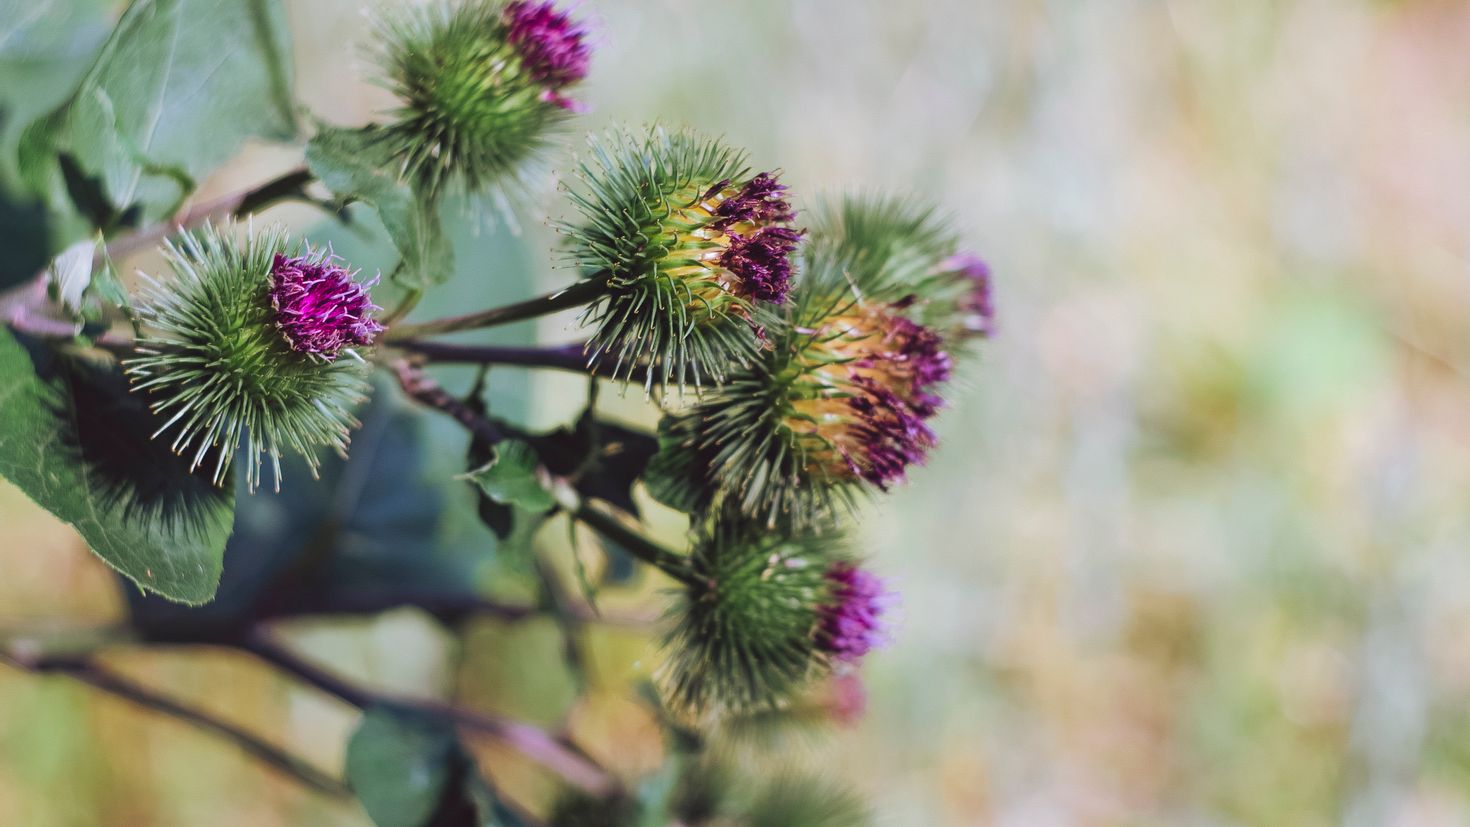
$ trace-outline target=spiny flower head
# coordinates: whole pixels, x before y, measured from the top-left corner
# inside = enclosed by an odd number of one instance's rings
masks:
[[[751,173],[741,152],[687,132],[669,133],[656,129],[641,138],[621,133],[591,144],[591,161],[582,165],[582,186],[571,194],[584,219],[565,227],[578,265],[587,277],[606,279],[607,291],[589,307],[584,319],[595,328],[589,344],[589,361],[615,360],[614,373],[626,375],[642,364],[653,363],[648,385],[722,378],[730,363],[748,360],[756,350],[759,313],[786,300],[792,278],[792,255],[804,233],[793,226],[795,213],[775,172]]]
[[[937,333],[907,317],[907,302],[859,298],[850,294],[833,299],[815,299],[809,282],[788,321],[771,329],[771,345],[761,359],[689,409],[666,417],[661,427],[663,447],[651,466],[650,490],[667,504],[692,512],[798,526],[816,524],[828,518],[836,505],[849,505],[864,487],[883,490],[904,479],[909,467],[924,460],[937,441],[928,421],[942,405],[938,387],[950,377],[951,361]],[[820,276],[821,267],[808,269],[808,276]]]
[[[819,648],[837,661],[853,663],[887,640],[883,615],[890,601],[889,593],[883,581],[872,573],[847,560],[838,560],[829,564],[825,573],[829,586],[829,601],[820,609]]]
[[[368,294],[331,257],[301,251],[278,226],[257,234],[252,228],[240,242],[213,226],[166,245],[172,276],[148,280],[136,309],[146,330],[124,367],[136,392],[143,393],[162,424],[153,437],[169,439],[172,450],[189,459],[191,470],[210,460],[213,483],[222,485],[237,449],[243,448],[247,482],[252,491],[261,481],[262,459],[269,457],[279,489],[281,455],[286,450],[298,452],[315,468],[317,451],[325,445],[345,454],[350,429],[357,424],[350,411],[367,395],[364,365],[353,349],[368,344],[379,329]]]
[[[568,112],[582,108],[566,91],[586,77],[590,55],[586,29],[550,2],[500,2],[496,0],[438,0],[418,12],[383,25],[383,58],[388,85],[403,102],[386,134],[405,175],[431,194],[453,180],[472,192],[516,173],[518,168],[545,148],[552,133]]]
[[[333,361],[345,349],[355,346],[368,346],[384,328],[372,316],[379,308],[372,304],[368,290],[377,280],[364,284],[354,281],[355,274],[338,265],[338,259],[329,252],[290,257],[281,253],[275,253],[270,273],[270,302],[276,313],[275,325],[296,352],[311,354],[326,361]]]
[[[863,284],[867,293],[903,297],[908,306],[907,314],[939,333],[951,345],[993,335],[995,312],[991,269],[985,261],[973,253],[958,251],[958,238],[932,208],[914,200],[876,195],[858,195],[820,204],[814,213],[810,247],[841,262],[854,281]]]
[[[694,575],[674,611],[675,622],[666,643],[668,659],[655,676],[670,708],[690,721],[711,723],[730,715],[740,715],[779,706],[825,665],[820,652],[824,606],[834,604],[833,585],[826,577],[827,553],[835,538],[804,534],[788,537],[767,535],[736,526],[718,529],[697,541],[689,561]]]

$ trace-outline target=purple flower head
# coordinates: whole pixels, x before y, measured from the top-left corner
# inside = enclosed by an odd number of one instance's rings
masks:
[[[871,650],[886,642],[886,627],[881,617],[892,599],[881,578],[847,561],[838,561],[829,565],[825,577],[830,589],[830,601],[821,611],[818,638],[819,646],[836,660],[848,663],[856,662]]]
[[[715,211],[717,217],[716,226],[725,227],[733,224],[746,223],[761,225],[789,222],[794,219],[795,213],[784,196],[787,188],[778,181],[776,173],[762,173],[757,175],[745,184],[740,191],[721,202]]]
[[[504,14],[508,28],[507,39],[520,57],[522,64],[533,79],[553,90],[578,82],[587,76],[591,49],[586,42],[586,29],[572,20],[569,14],[557,10],[551,0],[539,2],[516,0],[506,6]]]
[[[369,345],[384,328],[372,316],[379,308],[372,304],[368,290],[377,280],[363,284],[354,281],[351,273],[336,264],[337,259],[329,253],[314,255],[309,252],[304,256],[289,258],[280,254],[275,255],[271,269],[270,298],[276,313],[276,325],[292,348],[297,352],[312,354],[328,361],[333,361],[344,347]]]
[[[802,236],[802,232],[788,228],[767,226],[745,235],[730,233],[728,247],[719,260],[720,265],[738,277],[742,292],[758,300],[779,304],[784,302],[790,287],[791,268],[790,257]]]
[[[942,400],[930,389],[949,380],[953,365],[951,357],[944,349],[942,337],[934,330],[897,314],[889,316],[889,326],[885,334],[885,344],[892,348],[884,355],[902,366],[910,381],[907,399],[919,414],[927,417],[936,411]]]
[[[995,333],[994,318],[993,292],[991,270],[986,262],[973,253],[959,253],[945,260],[940,266],[945,271],[963,282],[967,282],[965,291],[955,306],[961,317],[961,336],[989,337]]]
[[[853,415],[849,438],[856,445],[844,447],[844,458],[851,473],[885,490],[891,485],[904,481],[908,466],[924,462],[928,451],[936,442],[936,437],[924,420],[928,414],[916,408],[872,377],[855,375],[851,381],[855,392],[846,401]]]

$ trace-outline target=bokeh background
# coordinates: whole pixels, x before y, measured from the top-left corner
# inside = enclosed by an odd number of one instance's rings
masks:
[[[883,825],[1470,825],[1470,671],[1470,337],[1470,5],[1450,0],[1299,0],[1295,2],[868,0],[584,0],[599,33],[585,128],[656,119],[725,135],[806,195],[866,188],[913,192],[944,205],[997,273],[1000,334],[960,371],[932,462],[860,520],[863,546],[905,597],[893,645],[867,662],[868,712],[859,723],[782,751],[781,760],[823,767],[866,793]],[[366,825],[357,806],[321,801],[196,731],[58,679],[0,670],[0,825]],[[417,694],[441,694],[572,730],[630,774],[657,761],[657,737],[626,694],[657,657],[636,628],[589,631],[598,692],[574,704],[552,624],[477,622],[460,646],[423,616],[401,611],[379,619],[309,624],[284,630],[303,651],[367,682]],[[234,654],[124,650],[108,659],[118,669],[253,727],[335,770],[355,714]],[[0,624],[63,630],[116,621],[125,608],[114,581],[67,529],[0,483]],[[362,124],[388,102],[362,79],[369,19],[385,5],[355,0],[292,0],[299,98],[331,123]],[[520,212],[519,236],[488,225],[461,232],[460,296],[520,296],[567,278],[551,267],[553,198]],[[499,377],[508,407],[547,425],[574,415],[584,390],[574,377]],[[208,196],[298,164],[300,149],[253,146],[205,187]],[[96,26],[66,44],[74,59],[31,67],[64,86],[106,30]],[[511,754],[479,752],[492,773],[538,789]],[[612,605],[630,613],[656,608],[658,583],[644,583]],[[641,398],[613,398],[609,406],[629,421],[653,421]],[[41,0],[0,9],[62,15],[72,3]],[[541,324],[543,341],[570,340],[567,318]],[[0,30],[0,56],[18,66],[27,53]],[[279,216],[306,231],[320,216],[290,207]],[[549,558],[566,560],[559,537],[547,537]],[[36,92],[30,116],[55,104]]]

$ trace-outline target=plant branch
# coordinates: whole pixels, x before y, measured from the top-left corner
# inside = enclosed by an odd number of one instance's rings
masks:
[[[345,784],[301,759],[263,740],[254,734],[203,711],[167,697],[107,669],[86,656],[41,656],[30,658],[12,654],[0,654],[0,660],[16,668],[35,673],[52,673],[61,674],[144,708],[150,709],[176,719],[231,742],[252,757],[306,786],[326,795],[337,798],[351,797]]]
[[[493,446],[507,436],[495,423],[482,416],[466,403],[450,394],[418,367],[405,358],[392,363],[391,369],[404,393],[417,402],[446,414],[458,422],[476,438]]]
[[[415,324],[398,325],[387,332],[384,339],[387,344],[421,336],[492,327],[550,314],[561,310],[586,304],[603,294],[612,275],[608,273],[602,273],[579,281],[561,290],[525,301],[460,316],[443,318]]]
[[[608,539],[622,546],[632,554],[682,582],[696,584],[698,579],[690,570],[687,558],[666,548],[624,524],[614,517],[581,500],[569,486],[560,486],[562,505],[572,516]],[[392,367],[401,387],[408,396],[455,419],[473,435],[488,445],[494,445],[507,436],[501,428],[474,410],[466,403],[452,396],[407,359],[394,362]],[[545,476],[554,480],[556,476],[547,472]]]
[[[297,192],[314,179],[310,171],[302,167],[287,172],[256,187],[231,193],[192,206],[167,219],[120,238],[107,245],[108,257],[120,258],[150,247],[179,230],[196,226],[214,218],[246,215],[260,210]]]
[[[575,343],[546,347],[528,347],[483,345],[466,345],[410,339],[392,342],[396,348],[414,353],[432,363],[447,364],[473,364],[546,368],[624,380],[640,385],[647,380],[648,365],[638,365],[615,376],[614,371],[615,362],[604,359],[593,365],[587,364],[585,343]]]
[[[593,795],[607,795],[617,790],[620,784],[614,777],[578,752],[537,727],[516,720],[433,701],[400,697],[359,687],[316,665],[274,642],[263,631],[258,631],[242,644],[243,648],[264,662],[357,708],[364,709],[377,705],[394,706],[443,718],[467,729],[490,735],[558,774],[571,784]]]
[[[675,552],[628,526],[611,514],[583,502],[573,512],[571,516],[607,539],[617,544],[634,556],[655,567],[676,580],[692,585],[699,585],[700,581],[691,569],[687,556]]]

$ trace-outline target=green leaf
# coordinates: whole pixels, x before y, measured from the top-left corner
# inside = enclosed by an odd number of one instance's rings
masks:
[[[134,629],[151,640],[185,641],[229,638],[266,617],[354,612],[415,605],[445,620],[454,620],[457,609],[478,599],[485,569],[496,549],[495,540],[479,527],[467,502],[470,492],[431,464],[444,449],[430,438],[427,417],[409,408],[389,386],[378,384],[368,405],[357,413],[364,425],[355,433],[348,461],[326,456],[315,481],[302,460],[289,460],[283,471],[291,482],[289,495],[247,494],[241,484],[236,530],[227,547],[218,598],[206,607],[188,608],[129,593]]]
[[[455,733],[452,728],[442,722],[419,715],[382,708],[370,709],[348,743],[346,761],[346,779],[377,827],[421,827],[429,823],[454,775],[456,762],[463,760]]]
[[[52,113],[32,123],[21,140],[22,170],[32,187],[56,208],[72,200],[98,224],[158,220],[174,211],[200,179],[235,152],[247,137],[288,140],[297,131],[291,89],[290,47],[284,13],[278,0],[133,0],[71,97]]]
[[[467,473],[467,478],[477,484],[484,493],[496,502],[521,508],[534,512],[545,512],[557,505],[554,496],[540,478],[538,457],[534,449],[524,442],[508,440],[495,445],[494,457],[486,464]]]
[[[144,589],[181,603],[198,604],[212,599],[221,573],[221,561],[234,518],[234,497],[189,472],[186,462],[149,437],[158,424],[139,397],[127,392],[126,380],[114,368],[65,357],[35,342],[0,332],[0,473],[54,515],[73,525],[99,557]]]
[[[435,200],[418,194],[396,176],[393,160],[373,128],[357,130],[323,127],[307,146],[306,159],[311,172],[339,198],[345,201],[358,200],[368,203],[377,211],[390,239],[400,255],[400,263],[392,278],[406,288],[421,289],[446,281],[454,271],[453,250],[445,236]]]
[[[380,706],[369,709],[347,745],[346,779],[377,827],[518,827],[522,822],[500,803],[462,747],[455,732],[446,721],[415,711]]]

